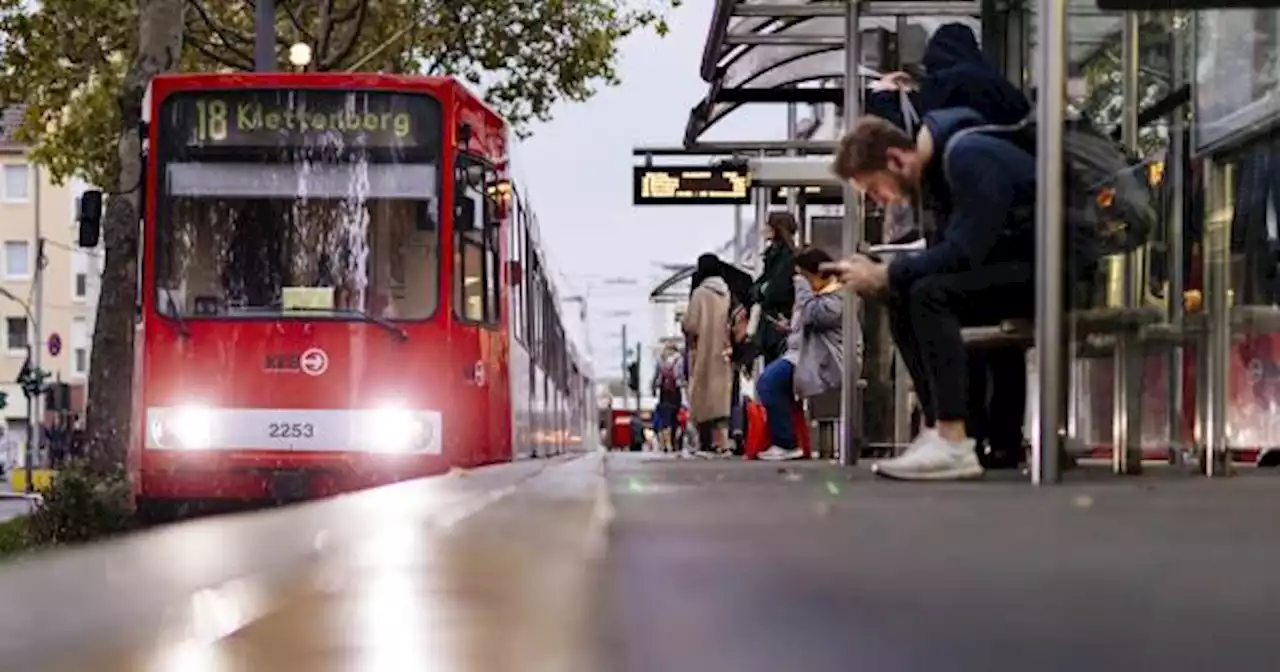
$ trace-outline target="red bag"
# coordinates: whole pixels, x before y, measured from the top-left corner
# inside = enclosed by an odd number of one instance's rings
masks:
[[[744,414],[746,422],[746,427],[744,447],[744,459],[753,460],[757,459],[758,454],[770,448],[770,442],[767,424],[766,412],[762,404],[754,400],[747,400],[744,405]]]
[[[745,416],[747,425],[745,435],[744,458],[748,460],[758,459],[758,454],[770,448],[770,439],[767,424],[767,415],[763,405],[753,399],[745,402]],[[811,445],[809,428],[801,404],[794,404],[792,412],[794,429],[796,433],[797,445],[802,451],[807,460],[811,455]]]

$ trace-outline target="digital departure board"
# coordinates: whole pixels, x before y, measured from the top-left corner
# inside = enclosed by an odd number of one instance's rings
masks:
[[[424,95],[377,91],[224,89],[176,94],[165,101],[162,114],[168,132],[188,149],[249,148],[273,148],[302,146],[319,142],[369,148],[414,148],[429,143],[441,133],[439,103]]]
[[[744,205],[751,203],[750,176],[748,170],[733,168],[701,167],[635,167],[633,205]]]

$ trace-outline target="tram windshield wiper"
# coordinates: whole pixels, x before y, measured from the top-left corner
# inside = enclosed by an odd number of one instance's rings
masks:
[[[184,338],[191,336],[182,316],[182,310],[175,300],[170,287],[160,286],[163,294],[169,305],[168,314],[174,318],[179,334]]]
[[[380,327],[395,335],[402,341],[409,341],[409,334],[404,329],[389,320],[360,309],[346,309],[335,311],[341,314],[351,315],[359,317],[364,322],[375,324]]]

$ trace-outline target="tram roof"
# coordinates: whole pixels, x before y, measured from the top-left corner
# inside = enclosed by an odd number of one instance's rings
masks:
[[[739,97],[725,95],[725,91],[764,91],[796,86],[812,86],[835,83],[831,98],[838,100],[844,74],[844,3],[827,0],[716,0],[701,65],[701,76],[710,84],[707,96],[692,109],[685,135],[685,145],[694,144],[709,128],[746,103]],[[909,59],[921,56],[929,36],[941,25],[957,22],[967,24],[980,34],[980,2],[972,0],[871,0],[863,4],[862,28],[878,28],[897,34],[901,17],[906,25],[899,48]],[[1077,69],[1105,45],[1116,39],[1123,22],[1122,14],[1101,12],[1093,0],[1069,0],[1069,68]],[[1028,33],[1034,36],[1036,23],[1035,11],[1028,7]],[[862,73],[865,78],[878,76],[872,63]],[[1035,48],[1031,48],[1029,72],[1035,72]]]

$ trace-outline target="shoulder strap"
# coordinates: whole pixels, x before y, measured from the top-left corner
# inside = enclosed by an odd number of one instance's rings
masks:
[[[913,140],[920,125],[920,117],[910,99],[909,92],[905,89],[899,89],[899,101],[906,132]]]
[[[971,134],[994,132],[1014,132],[1021,131],[1034,122],[1034,114],[1016,124],[1006,125],[987,124],[966,128],[956,132],[944,144],[942,158],[944,177],[949,185],[951,182],[949,164],[950,155],[956,141]]]

